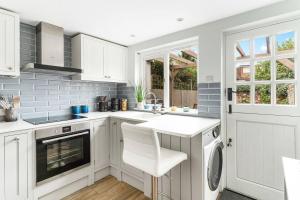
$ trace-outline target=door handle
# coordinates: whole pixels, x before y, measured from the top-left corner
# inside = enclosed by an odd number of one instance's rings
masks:
[[[227,147],[232,147],[232,138],[229,138],[227,143]]]
[[[70,135],[65,136],[51,139],[45,140],[42,141],[43,144],[47,144],[53,142],[61,140],[75,137],[85,135],[90,133],[88,132],[83,132],[81,133]]]
[[[228,106],[228,113],[231,114],[232,112],[232,105],[230,103]]]
[[[227,99],[228,101],[232,101],[232,93],[236,93],[237,92],[232,90],[234,89],[230,88],[227,88]]]
[[[20,169],[19,170],[20,165],[19,163],[20,157],[19,153],[20,149],[19,145],[20,147],[19,141],[21,140],[17,137],[12,140],[15,142],[16,142],[17,147],[16,145],[17,151],[16,149],[17,155],[16,153],[16,158],[17,164],[16,162],[17,167],[16,165],[17,182],[17,194],[19,197],[20,193]]]

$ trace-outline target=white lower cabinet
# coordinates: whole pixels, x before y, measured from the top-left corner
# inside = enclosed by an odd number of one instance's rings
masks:
[[[110,156],[110,138],[108,126],[107,119],[102,119],[93,122],[93,127],[94,139],[93,137],[94,145],[94,165],[95,181],[96,181],[108,175],[109,173],[110,159],[109,154]]]
[[[109,140],[109,135],[107,121],[106,119],[102,120],[96,121],[93,123],[94,127],[94,132],[95,150],[94,148],[95,154],[95,170],[103,169],[104,168],[109,166],[110,162],[109,158],[109,154],[110,148],[109,150],[110,145]]]
[[[121,123],[125,122],[135,124],[139,123],[140,122],[124,120],[119,119],[111,118],[110,123],[110,161],[112,169],[111,171],[112,175],[116,176],[119,180],[126,182],[131,185],[141,190],[143,190],[143,186],[144,174],[142,171],[135,168],[126,164],[122,161],[123,145],[123,140],[121,128]]]
[[[120,158],[121,160],[120,153],[120,133],[119,120],[117,119],[112,118],[111,120],[110,118],[110,162],[111,166],[117,169],[119,169],[120,163]]]
[[[4,176],[3,180],[0,183],[4,184],[3,194],[1,199],[10,200],[14,199],[15,200],[19,199],[23,200],[28,198],[28,149],[29,151],[28,144],[28,133],[20,133],[6,134],[1,136],[1,157],[2,161],[0,162],[3,168],[1,172]]]

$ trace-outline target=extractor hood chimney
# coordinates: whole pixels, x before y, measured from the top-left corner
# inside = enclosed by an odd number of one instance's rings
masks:
[[[82,73],[81,69],[70,67],[64,67],[64,29],[60,27],[50,24],[42,22],[37,25],[36,30],[36,37],[37,63],[29,63],[22,67],[21,71],[30,72],[47,73],[65,75],[67,76]]]

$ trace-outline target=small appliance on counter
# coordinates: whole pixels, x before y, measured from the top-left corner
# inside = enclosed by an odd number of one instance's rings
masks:
[[[98,96],[99,100],[98,107],[99,105],[98,110],[101,112],[107,112],[108,110],[108,105],[107,96],[99,96],[99,98]]]
[[[119,111],[119,100],[116,98],[111,98],[111,111],[114,112]]]
[[[127,111],[128,107],[128,100],[125,98],[121,98],[120,101],[120,110],[123,111]]]

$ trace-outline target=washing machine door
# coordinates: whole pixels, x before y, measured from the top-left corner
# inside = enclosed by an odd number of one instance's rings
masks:
[[[219,142],[216,142],[211,152],[210,157],[208,163],[207,177],[208,185],[211,191],[215,191],[218,188],[221,177],[223,164],[223,157],[222,150],[224,147],[222,141],[217,141]]]

